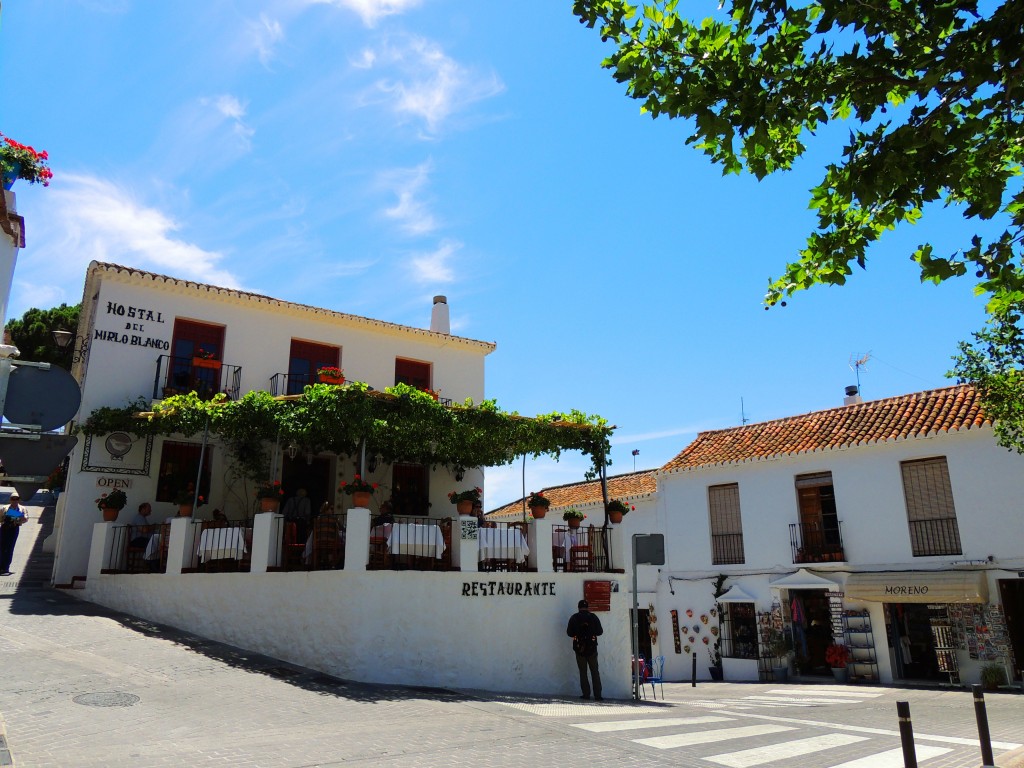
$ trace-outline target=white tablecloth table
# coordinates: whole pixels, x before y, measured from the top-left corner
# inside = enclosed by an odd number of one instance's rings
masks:
[[[390,553],[394,555],[408,555],[441,559],[445,550],[443,535],[439,526],[435,524],[417,524],[395,523],[387,540]]]
[[[211,528],[201,532],[196,552],[201,562],[208,560],[229,558],[242,559],[248,550],[246,546],[244,529],[236,527],[227,528]]]
[[[144,553],[144,559],[149,560],[158,558],[159,556],[161,541],[161,533],[155,533],[150,536]]]
[[[530,551],[526,539],[521,530],[514,528],[482,528],[478,530],[479,556],[480,561],[491,559],[506,560],[513,560],[520,563],[525,562]]]
[[[578,531],[570,530],[569,532],[557,531],[553,532],[552,543],[553,547],[558,548],[563,550],[563,558],[567,564],[570,559],[570,553],[571,547],[586,544],[586,536],[578,534]]]

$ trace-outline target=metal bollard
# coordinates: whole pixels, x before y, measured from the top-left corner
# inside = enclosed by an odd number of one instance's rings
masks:
[[[695,651],[692,655],[691,687],[696,687],[697,665],[697,654]]]
[[[991,743],[991,739],[982,686],[975,684],[972,688],[981,751],[982,755],[983,767],[994,766],[994,758]]]
[[[897,710],[900,735],[904,761],[904,768],[918,768],[909,703],[904,701],[897,701]]]

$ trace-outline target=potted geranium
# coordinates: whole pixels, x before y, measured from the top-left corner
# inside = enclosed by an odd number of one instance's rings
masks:
[[[609,521],[614,524],[621,523],[624,515],[636,508],[618,499],[613,499],[606,507],[608,514]]]
[[[324,366],[317,369],[318,379],[320,383],[336,385],[344,384],[345,380],[342,369],[336,366]]]
[[[205,502],[204,496],[196,494],[194,483],[190,482],[174,496],[173,502],[179,506],[179,516],[186,517],[190,517],[193,511],[196,506],[202,506]]]
[[[463,491],[453,491],[449,492],[448,497],[451,503],[456,505],[459,515],[471,515],[472,511],[473,503],[481,500],[482,492],[482,488],[476,487],[469,490]]]
[[[261,512],[276,512],[278,509],[283,498],[283,491],[280,481],[261,481],[258,486],[255,494],[260,503]]]
[[[202,347],[197,347],[193,355],[192,364],[192,368],[203,368],[217,370],[221,369],[221,361],[217,360],[215,353]]]
[[[340,491],[352,496],[353,507],[369,508],[369,505],[372,494],[378,487],[378,483],[371,483],[365,480],[357,473],[352,482],[342,481],[339,487]]]
[[[564,521],[567,523],[569,528],[579,528],[583,520],[588,516],[574,507],[571,507],[564,511],[562,516]]]
[[[825,659],[831,670],[836,681],[842,683],[847,682],[848,672],[847,666],[851,656],[849,648],[845,645],[840,643],[834,643],[826,649]]]
[[[0,133],[0,173],[4,190],[10,190],[16,180],[22,179],[32,183],[41,183],[47,187],[53,175],[51,170],[47,165],[48,153],[44,151],[37,151],[33,147],[19,143]]]
[[[534,519],[543,519],[546,515],[551,501],[545,497],[542,492],[531,492],[527,504]]]
[[[119,489],[115,489],[108,494],[104,494],[95,500],[98,508],[103,513],[103,520],[107,522],[113,522],[117,520],[120,510],[126,506],[127,502],[127,498],[125,492]]]

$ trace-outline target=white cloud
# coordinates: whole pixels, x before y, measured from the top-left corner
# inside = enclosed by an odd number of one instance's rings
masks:
[[[125,264],[148,270],[227,287],[237,287],[241,284],[235,275],[218,266],[224,255],[172,236],[181,226],[168,215],[135,199],[130,192],[108,181],[89,176],[64,173],[49,189],[46,218],[46,228],[36,228],[33,258],[19,264],[19,273],[28,283],[60,285],[60,278],[67,275],[69,296],[81,292],[80,282],[89,261],[94,260]]]
[[[237,140],[239,149],[247,151],[251,148],[251,138],[256,132],[246,124],[243,119],[246,115],[247,107],[236,96],[229,94],[222,94],[215,97],[200,99],[200,105],[211,107],[226,121],[231,121],[232,131]]]
[[[421,0],[310,0],[314,3],[327,4],[339,8],[344,8],[352,11],[359,15],[365,25],[372,28],[383,17],[400,14],[420,4]]]
[[[248,47],[255,51],[264,67],[268,67],[274,56],[275,45],[284,38],[284,30],[279,20],[269,18],[265,13],[261,13],[259,19],[246,22],[246,35]]]
[[[432,252],[418,254],[411,259],[414,279],[422,283],[442,283],[451,282],[455,280],[454,272],[449,262],[454,254],[461,249],[462,244],[454,241],[445,240]]]
[[[576,455],[565,454],[559,463],[547,457],[527,460],[525,481],[527,493],[545,488],[571,483],[583,482],[585,473],[591,467],[589,459]],[[485,468],[485,510],[491,510],[523,497],[523,472],[522,457],[518,457],[511,465]]]
[[[410,169],[397,169],[381,173],[378,177],[378,185],[397,195],[397,203],[384,211],[385,216],[397,220],[405,233],[412,235],[424,235],[437,229],[437,221],[424,202],[418,199],[418,195],[429,179],[431,168],[429,161]]]
[[[368,62],[375,67],[391,67],[397,70],[397,75],[379,79],[374,85],[375,90],[388,99],[396,113],[422,118],[429,132],[433,133],[447,118],[471,104],[498,94],[504,90],[504,85],[495,74],[481,74],[464,67],[444,53],[440,46],[420,37],[411,37],[404,47],[388,46],[378,51],[375,57],[363,55],[362,62]]]
[[[685,426],[663,430],[644,433],[630,434],[614,434],[610,442],[614,445],[626,443],[632,443],[656,440],[683,435],[696,434],[701,431],[710,429],[719,428],[718,427],[707,425],[688,425]]]

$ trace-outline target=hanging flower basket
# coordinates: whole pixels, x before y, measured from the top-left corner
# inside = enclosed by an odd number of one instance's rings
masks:
[[[334,366],[325,366],[317,370],[318,381],[325,384],[340,385],[345,383],[345,378],[343,374],[343,370]]]

